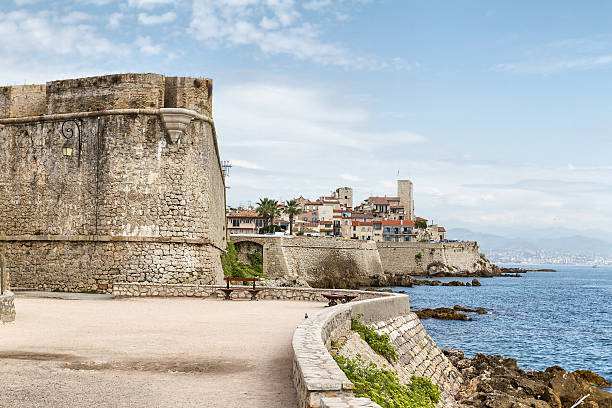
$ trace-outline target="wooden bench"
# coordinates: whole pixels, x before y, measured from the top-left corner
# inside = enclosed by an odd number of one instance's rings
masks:
[[[325,293],[321,295],[328,300],[329,300],[328,306],[333,306],[337,305],[337,301],[340,301],[342,303],[347,303],[353,300],[358,297],[357,295],[343,294],[325,294]]]
[[[224,300],[231,300],[231,293],[234,291],[248,291],[251,295],[251,300],[257,300],[257,294],[264,289],[255,287],[256,281],[261,280],[258,278],[245,278],[239,277],[235,278],[229,277],[223,277],[226,282],[226,288],[218,289],[224,293]],[[252,282],[252,288],[249,284],[249,286],[240,285],[242,286],[230,286],[230,281],[239,282]]]

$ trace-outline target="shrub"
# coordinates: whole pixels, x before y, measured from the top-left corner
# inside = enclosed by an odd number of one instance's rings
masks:
[[[415,259],[417,262],[421,261],[422,257],[422,253],[418,252],[420,253],[418,253],[415,255]]]
[[[282,230],[280,226],[271,224],[273,225],[268,225],[263,227],[259,229],[258,233],[261,234],[270,233],[281,232]]]
[[[421,229],[426,229],[427,227],[427,222],[422,220],[416,220],[415,223],[415,227]]]
[[[341,356],[334,356],[335,361],[355,386],[354,395],[358,397],[366,397],[377,403],[384,408],[433,408],[439,400],[440,390],[438,386],[432,383],[429,378],[412,376],[411,383],[405,385],[401,384],[395,372],[383,369],[378,369],[374,363],[365,361],[359,358],[353,359],[347,359]]]
[[[247,254],[250,264],[249,266],[238,259],[238,254],[233,243],[229,242],[228,241],[227,252],[221,255],[221,262],[225,277],[267,277],[263,272],[263,258],[261,254],[255,253]]]
[[[395,362],[398,356],[396,351],[391,343],[388,335],[381,335],[375,332],[373,328],[366,325],[357,319],[352,317],[351,329],[360,334],[361,338],[366,341],[375,352],[383,356],[391,363]]]

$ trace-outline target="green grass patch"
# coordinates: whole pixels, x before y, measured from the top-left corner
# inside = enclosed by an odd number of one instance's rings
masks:
[[[366,397],[377,403],[384,408],[433,408],[439,400],[440,390],[438,386],[432,383],[428,377],[411,377],[411,383],[405,385],[401,384],[395,372],[378,368],[374,363],[365,361],[359,358],[353,359],[347,359],[341,356],[334,356],[334,358],[347,377],[355,386],[354,395],[358,397]]]
[[[366,341],[375,352],[383,356],[391,363],[395,362],[397,360],[398,354],[391,343],[388,335],[381,335],[375,332],[373,328],[364,324],[356,318],[352,318],[351,329],[360,334],[361,338]]]

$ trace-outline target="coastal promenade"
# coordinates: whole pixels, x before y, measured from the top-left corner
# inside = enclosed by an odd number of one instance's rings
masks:
[[[291,341],[296,326],[304,321],[304,313],[312,315],[323,309],[324,303],[268,300],[253,302],[240,300],[228,302],[214,299],[178,298],[133,298],[113,300],[106,296],[74,294],[57,294],[61,298],[49,298],[18,296],[15,300],[18,316],[16,322],[3,326],[0,347],[0,377],[2,381],[0,407],[107,406],[119,407],[154,406],[245,407],[297,407],[297,396],[291,377],[292,364]]]

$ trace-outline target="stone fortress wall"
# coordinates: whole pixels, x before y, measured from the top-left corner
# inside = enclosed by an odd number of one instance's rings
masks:
[[[400,285],[409,276],[435,274],[442,271],[447,274],[465,275],[494,270],[494,266],[479,253],[476,242],[434,243],[379,243],[364,241],[326,238],[273,236],[269,235],[231,235],[230,239],[235,245],[241,260],[246,261],[245,252],[259,251],[263,256],[263,270],[273,280],[283,279],[298,283],[305,283],[314,287],[354,287],[392,285]]]
[[[496,267],[480,253],[476,242],[423,243],[419,242],[402,243],[384,242],[378,242],[377,246],[385,273],[391,276],[401,277],[406,275],[421,276],[434,276],[441,272],[450,275],[495,274]]]
[[[223,275],[219,255],[226,247],[225,190],[214,125],[210,117],[212,84],[210,79],[166,77],[155,74],[121,74],[50,82],[45,85],[0,88],[0,140],[4,147],[0,153],[0,250],[4,250],[12,286],[49,290],[110,292],[114,282],[156,282],[205,284],[220,283]],[[64,157],[61,150],[66,141],[73,145],[72,157]]]
[[[442,389],[441,402],[445,407],[456,405],[453,396],[463,381],[461,375],[428,335],[417,316],[410,311],[409,297],[404,295],[379,292],[376,298],[358,301],[325,309],[306,320],[296,328],[292,342],[294,357],[293,375],[301,408],[336,407],[379,407],[367,399],[353,397],[353,385],[335,362],[330,353],[332,340],[337,340],[350,336],[351,318],[356,317],[368,324],[372,325],[379,334],[388,334],[398,354],[398,361],[393,366],[401,380],[409,380],[412,375],[427,376]],[[362,357],[366,359],[365,352],[361,352]]]
[[[259,251],[263,256],[263,269],[270,279],[305,284],[315,287],[345,287],[354,288],[371,285],[384,279],[381,261],[375,243],[363,241],[301,237],[272,236],[267,235],[231,235],[230,239],[234,244],[240,256],[246,251]]]

